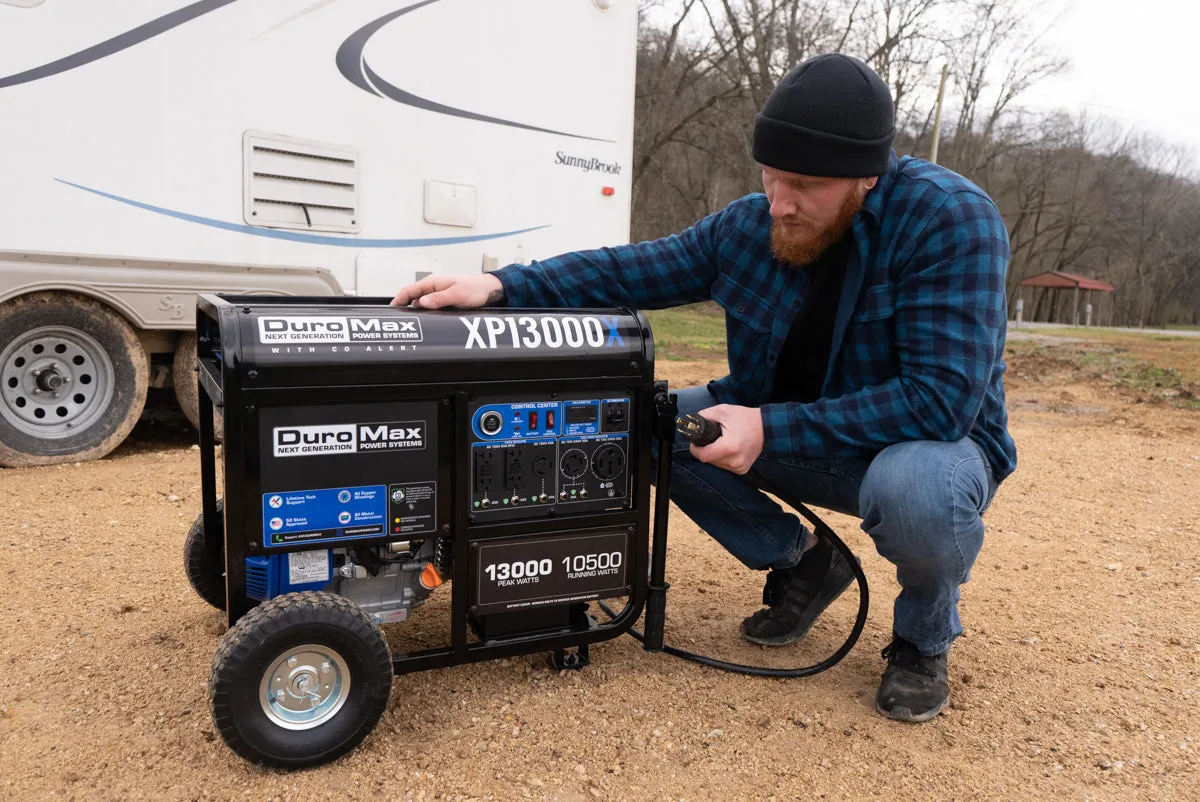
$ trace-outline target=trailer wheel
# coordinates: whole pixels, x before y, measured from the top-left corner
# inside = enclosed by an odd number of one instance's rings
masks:
[[[44,291],[24,296],[0,306],[0,467],[22,467],[99,459],[117,447],[134,427],[142,411],[147,393],[148,359],[132,327],[118,313],[94,299]]]
[[[177,343],[174,356],[172,373],[176,398],[182,412],[195,429],[199,430],[199,386],[197,372],[197,340],[195,332],[190,332],[181,336]],[[221,443],[223,439],[223,427],[221,411],[214,406],[213,413],[215,442]]]
[[[357,746],[378,723],[389,699],[393,674],[391,652],[381,632],[357,606],[338,595],[311,591],[278,596],[253,608],[221,637],[208,684],[213,723],[227,746],[250,762],[278,768],[300,768],[328,763]]]
[[[223,563],[219,566],[212,566],[208,563],[205,547],[205,532],[202,511],[196,518],[187,534],[184,549],[184,567],[189,582],[200,598],[218,610],[226,610],[226,594],[225,567]],[[223,515],[223,499],[217,501],[217,516]],[[223,532],[218,532],[213,535],[223,539]],[[221,554],[224,559],[224,550],[222,546]]]

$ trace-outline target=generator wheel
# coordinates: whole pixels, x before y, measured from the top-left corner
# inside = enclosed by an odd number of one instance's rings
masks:
[[[196,518],[187,534],[184,549],[184,567],[189,582],[200,598],[212,606],[220,610],[226,610],[226,588],[224,563],[218,567],[209,565],[206,556],[203,511]],[[217,516],[223,515],[223,500],[217,499]],[[214,534],[223,540],[223,531]],[[224,560],[224,550],[222,546],[221,556]]]
[[[182,335],[177,342],[174,355],[172,375],[175,395],[181,410],[193,427],[199,430],[199,385],[197,372],[197,338],[194,331]],[[221,411],[214,407],[213,412],[215,442],[221,443],[223,439],[223,427]]]
[[[391,652],[381,632],[357,606],[342,597],[329,593],[310,591],[279,596],[253,608],[221,638],[213,663],[208,687],[213,723],[227,746],[250,762],[278,768],[301,768],[328,763],[357,746],[378,723],[389,699],[393,674]]]
[[[96,300],[62,293],[42,292],[25,295],[0,306],[0,467],[28,467],[98,459],[108,454],[125,439],[140,417],[147,396],[148,358],[131,325],[115,311]]]

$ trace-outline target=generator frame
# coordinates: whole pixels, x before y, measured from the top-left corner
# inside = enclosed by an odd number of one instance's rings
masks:
[[[482,522],[461,501],[469,496],[469,471],[462,465],[439,464],[439,483],[455,488],[444,505],[450,520],[439,525],[437,536],[452,539],[455,575],[450,584],[450,645],[392,654],[393,672],[403,674],[549,650],[555,669],[579,669],[589,663],[588,645],[632,632],[648,651],[662,651],[666,595],[665,565],[671,460],[658,459],[651,549],[649,492],[652,464],[650,448],[640,446],[657,440],[660,454],[669,454],[675,434],[676,401],[664,382],[653,382],[653,347],[651,337],[643,336],[643,362],[632,361],[628,375],[572,377],[521,381],[521,392],[618,391],[634,400],[630,431],[633,482],[628,509],[547,517],[543,519]],[[225,576],[227,626],[231,628],[254,606],[246,591],[246,557],[265,553],[252,531],[261,531],[261,511],[253,501],[260,493],[258,439],[243,435],[258,432],[258,416],[264,406],[318,404],[327,399],[328,387],[257,387],[258,371],[227,358],[240,351],[238,314],[263,305],[318,305],[333,302],[340,307],[386,305],[391,299],[359,297],[291,297],[283,299],[237,295],[201,295],[197,304],[200,460],[203,526],[206,533],[205,552],[209,565],[222,565]],[[623,610],[603,623],[588,615],[568,632],[504,635],[471,643],[468,632],[475,583],[466,568],[472,564],[472,541],[561,532],[566,519],[572,529],[624,527],[629,535],[628,602]],[[471,450],[467,427],[455,424],[467,416],[470,400],[489,391],[510,392],[511,384],[481,381],[464,390],[461,382],[379,383],[363,375],[371,367],[353,363],[335,369],[357,402],[412,401],[415,389],[422,399],[439,399],[438,447],[442,453],[465,455]],[[224,511],[218,510],[217,445],[213,410],[219,410],[223,429]],[[312,549],[299,542],[290,547],[271,548],[271,554]],[[650,325],[639,311],[621,310],[637,319],[647,336]],[[355,542],[368,545],[397,539],[385,532],[378,537]],[[508,312],[540,313],[582,310],[504,309]],[[632,628],[646,610],[645,636]],[[215,335],[223,330],[230,349],[223,350]]]

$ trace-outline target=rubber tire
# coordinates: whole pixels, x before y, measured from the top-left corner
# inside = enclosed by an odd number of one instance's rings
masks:
[[[390,696],[393,673],[391,652],[382,634],[361,609],[341,596],[323,592],[309,591],[278,596],[254,607],[221,638],[213,661],[208,690],[214,727],[231,750],[250,762],[274,768],[295,769],[326,764],[355,748],[374,729],[386,708]],[[261,677],[275,659],[288,649],[308,642],[335,648],[346,661],[351,680],[349,696],[334,718],[310,730],[289,731],[269,721],[258,699]]]
[[[203,523],[203,511],[196,518],[187,534],[184,547],[184,569],[189,582],[199,597],[216,609],[224,611],[226,607],[226,584],[224,570],[214,573],[206,563],[205,544],[205,535]],[[223,515],[223,500],[217,499],[217,516]],[[224,560],[224,550],[222,546],[221,555]],[[219,534],[223,542],[223,531]]]
[[[124,318],[105,304],[90,298],[55,292],[40,292],[19,297],[0,306],[0,343],[9,344],[19,335],[32,329],[52,325],[70,327],[90,335],[104,348],[113,364],[114,392],[112,401],[102,417],[77,435],[57,440],[40,440],[19,431],[0,416],[0,467],[17,468],[96,460],[105,456],[122,443],[137,423],[145,404],[148,386],[149,360],[134,330]]]
[[[176,345],[173,361],[172,377],[176,399],[183,414],[197,431],[199,430],[199,385],[197,372],[197,339],[194,331],[181,335]],[[215,442],[223,443],[223,421],[221,411],[214,406],[213,413]]]

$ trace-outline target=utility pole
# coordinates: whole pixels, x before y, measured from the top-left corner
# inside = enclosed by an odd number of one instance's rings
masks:
[[[942,114],[945,85],[948,71],[948,64],[944,64],[942,70],[936,104],[935,119],[932,137],[932,142],[929,161],[933,163],[937,163],[941,129]]]

